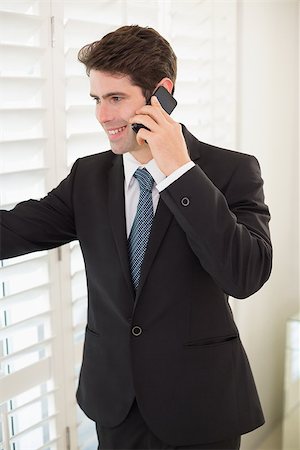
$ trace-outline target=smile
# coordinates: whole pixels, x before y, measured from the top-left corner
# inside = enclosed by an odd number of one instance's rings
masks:
[[[111,135],[115,135],[123,131],[126,127],[127,126],[123,126],[123,127],[116,129],[112,130],[108,130],[108,134]]]

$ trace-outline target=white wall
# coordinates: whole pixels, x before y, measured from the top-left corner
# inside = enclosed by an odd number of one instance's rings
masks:
[[[281,418],[283,402],[284,352],[286,319],[299,309],[299,177],[298,108],[299,104],[298,89],[298,40],[299,5],[297,0],[274,0],[266,1],[244,0],[239,2],[239,45],[238,56],[239,60],[238,73],[239,86],[238,99],[238,147],[241,151],[256,155],[260,162],[265,183],[266,200],[272,214],[271,229],[274,248],[274,263],[271,279],[252,299],[243,301],[235,307],[235,313],[241,333],[254,373],[266,418],[266,425],[258,430],[244,437],[242,448],[252,450],[267,436]]]

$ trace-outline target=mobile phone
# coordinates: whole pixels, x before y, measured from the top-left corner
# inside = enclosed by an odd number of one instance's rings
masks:
[[[160,103],[163,109],[169,114],[173,111],[177,104],[177,102],[173,96],[167,91],[167,89],[162,86],[159,86],[154,92],[152,95],[156,96]],[[142,124],[138,124],[136,123],[131,125],[131,126],[135,133],[136,133],[142,128],[144,128],[149,129]],[[151,104],[151,97],[147,103],[147,104]]]

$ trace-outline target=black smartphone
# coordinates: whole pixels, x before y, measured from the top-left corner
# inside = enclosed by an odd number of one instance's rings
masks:
[[[169,114],[173,111],[177,104],[177,102],[173,96],[167,91],[167,89],[162,86],[159,86],[154,92],[151,96],[156,96],[160,103],[163,109]],[[137,133],[139,129],[144,128],[149,129],[142,124],[138,124],[136,123],[131,125],[132,129]],[[151,99],[146,103],[150,105]]]

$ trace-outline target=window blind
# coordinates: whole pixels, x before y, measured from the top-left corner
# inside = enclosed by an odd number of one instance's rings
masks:
[[[223,2],[206,1],[190,1],[185,4],[181,2],[172,1],[170,5],[169,38],[178,57],[178,80],[176,84],[175,95],[178,101],[178,106],[174,112],[174,117],[179,121],[184,120],[199,140],[223,147],[233,148],[235,144],[235,121],[236,99],[235,95],[236,83],[235,71],[236,65],[236,2]]]
[[[54,341],[51,285],[53,281],[51,270],[51,258],[48,252],[39,252],[1,262],[0,269],[0,401],[1,421],[0,450],[57,449],[59,446],[56,393],[57,380],[53,377],[53,347]],[[39,198],[45,195],[50,186],[52,171],[50,167],[52,142],[51,131],[52,108],[48,101],[52,81],[49,77],[51,62],[51,50],[49,44],[49,2],[24,1],[18,2],[1,1],[0,6],[0,106],[0,158],[1,208],[10,209],[17,203],[28,198]]]

